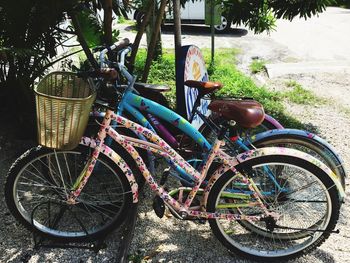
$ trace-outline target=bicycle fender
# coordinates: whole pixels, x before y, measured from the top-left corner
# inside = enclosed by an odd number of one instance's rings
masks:
[[[123,158],[119,155],[112,149],[106,145],[103,145],[100,153],[104,154],[106,156],[114,162],[122,171],[125,175],[130,185],[133,197],[133,203],[137,203],[138,201],[138,185],[132,172],[132,171],[128,165]],[[81,145],[83,145],[87,146],[91,148],[95,148],[96,146],[96,140],[88,137],[83,137],[80,142]]]
[[[327,166],[317,159],[310,155],[304,152],[293,149],[280,147],[267,147],[265,148],[261,148],[254,150],[247,151],[238,155],[235,157],[230,157],[225,153],[221,151],[219,154],[224,158],[224,163],[214,172],[209,181],[204,191],[203,197],[201,201],[201,205],[202,209],[206,209],[206,205],[208,196],[211,189],[216,181],[226,172],[231,169],[235,174],[237,171],[234,167],[239,164],[249,160],[263,156],[274,155],[296,157],[309,162],[313,164],[325,172],[332,181],[337,188],[339,195],[340,201],[344,200],[345,194],[343,187],[342,187],[340,182],[337,177]]]
[[[267,147],[248,151],[238,155],[236,158],[239,163],[262,156],[275,155],[285,156],[296,157],[311,163],[319,168],[324,171],[333,182],[337,188],[341,202],[345,196],[345,191],[341,185],[340,181],[334,173],[324,164],[320,161],[314,157],[304,152],[297,150],[288,148],[278,147]]]
[[[316,135],[310,132],[302,130],[294,129],[276,129],[260,133],[251,137],[250,140],[252,144],[272,138],[281,135],[289,135],[297,137],[301,137],[308,138],[314,140],[320,144],[325,148],[330,151],[333,155],[342,166],[342,168],[344,171],[345,177],[347,177],[347,171],[345,170],[344,163],[343,159],[341,157],[336,151],[332,145],[327,142],[327,141]]]

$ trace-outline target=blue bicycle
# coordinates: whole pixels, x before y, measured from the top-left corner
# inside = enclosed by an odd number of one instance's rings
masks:
[[[161,93],[169,90],[169,88],[163,85],[156,85],[140,83],[136,83],[134,78],[133,88],[127,92],[121,99],[117,101],[118,93],[126,87],[123,83],[120,76],[131,79],[131,76],[125,65],[127,55],[131,50],[128,39],[124,39],[121,45],[114,45],[106,49],[101,50],[99,58],[99,62],[102,68],[107,67],[113,67],[120,73],[107,93],[112,104],[116,104],[116,108],[118,113],[126,116],[157,133],[171,146],[194,165],[200,165],[202,146],[191,139],[177,128],[173,128],[168,122],[162,120],[162,116],[158,117],[153,113],[148,112],[144,106],[138,107],[133,104],[134,94],[139,94],[144,97],[144,103],[150,99],[164,106],[167,106],[166,100]],[[341,182],[345,190],[345,179],[347,175],[343,164],[343,160],[331,145],[317,135],[306,131],[293,129],[283,129],[283,126],[276,120],[270,116],[265,114],[264,119],[258,129],[246,125],[244,118],[240,118],[234,127],[229,129],[226,139],[226,147],[231,156],[250,149],[278,146],[297,149],[307,153],[322,161],[334,172]],[[204,123],[198,130],[208,141],[213,142],[216,135],[220,128],[220,124],[225,120],[220,115],[214,113],[208,118],[202,116],[198,109],[201,99],[209,96],[222,87],[220,83],[205,84],[197,81],[187,81],[185,84],[190,87],[198,90],[198,95],[195,101],[189,122],[195,115],[199,115],[203,119]],[[106,60],[106,53],[115,50],[118,62]],[[154,171],[154,158],[152,154],[148,156],[150,169]],[[182,179],[185,185],[191,185],[192,182],[185,178]],[[95,112],[93,115],[103,117],[103,113]],[[171,173],[177,177],[177,173]],[[107,144],[112,142],[107,140]],[[247,103],[252,100],[246,100]],[[242,137],[242,129],[244,134]]]

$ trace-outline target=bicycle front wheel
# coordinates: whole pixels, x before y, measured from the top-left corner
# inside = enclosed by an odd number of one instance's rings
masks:
[[[263,201],[269,211],[278,215],[277,219],[268,217],[260,221],[232,221],[220,219],[210,220],[210,225],[214,234],[222,244],[234,253],[257,260],[286,260],[298,257],[316,248],[326,240],[335,226],[339,216],[340,203],[337,190],[332,181],[324,171],[312,164],[296,157],[276,156],[263,156],[246,161],[240,164],[239,171],[247,177],[251,177],[263,196]],[[246,184],[242,183],[237,175],[227,172],[216,181],[208,196],[207,211],[230,214],[248,215],[252,216],[264,214],[260,207],[252,205],[256,200],[252,197],[248,200],[243,200],[227,193],[241,193],[250,194]],[[280,187],[272,184],[267,173],[273,173]]]
[[[74,241],[92,240],[107,233],[123,222],[126,216],[126,211],[132,204],[131,188],[125,176],[116,164],[101,154],[96,164],[95,169],[77,200],[77,204],[67,204],[67,197],[75,182],[90,156],[90,148],[81,146],[76,149],[68,151],[56,151],[44,148],[39,146],[28,151],[19,158],[10,169],[5,185],[5,197],[8,208],[17,220],[30,230],[51,238]]]

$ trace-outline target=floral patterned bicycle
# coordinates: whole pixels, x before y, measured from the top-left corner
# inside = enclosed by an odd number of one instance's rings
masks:
[[[85,81],[73,74],[54,73],[42,81],[37,88],[37,98],[39,142],[46,147],[38,146],[24,153],[11,167],[5,185],[6,202],[12,214],[28,229],[51,238],[75,241],[96,238],[109,232],[126,220],[127,210],[138,202],[138,190],[137,175],[142,175],[156,196],[154,205],[157,215],[162,216],[166,206],[179,220],[207,220],[214,234],[223,245],[233,252],[250,258],[279,260],[295,258],[309,252],[325,241],[334,230],[339,216],[340,203],[344,197],[344,192],[340,183],[328,167],[308,154],[296,150],[273,147],[248,151],[236,156],[229,156],[222,149],[224,136],[233,118],[227,112],[249,110],[255,116],[245,120],[252,125],[259,125],[263,119],[263,109],[258,104],[248,105],[238,102],[215,102],[211,110],[218,111],[226,121],[221,127],[216,140],[212,145],[186,120],[174,112],[156,103],[134,94],[132,103],[139,108],[146,108],[156,116],[161,116],[203,146],[206,162],[196,170],[162,139],[150,130],[117,114],[108,105],[96,139],[81,136],[86,124],[91,104],[95,97],[95,92],[89,79]],[[166,185],[158,182],[154,174],[150,173],[136,148],[144,149],[164,158],[175,167],[194,179],[194,187],[177,186],[168,191]],[[131,166],[116,152],[103,143],[108,135],[128,152],[138,166]],[[110,125],[112,120],[148,140],[142,140],[119,133]],[[218,165],[206,185],[201,185],[214,161]],[[135,80],[133,76],[126,75],[129,84],[127,89],[131,89]],[[271,175],[278,184],[271,183]],[[123,64],[118,65],[123,74]],[[125,47],[124,56],[129,51]],[[206,87],[214,84],[207,82]]]

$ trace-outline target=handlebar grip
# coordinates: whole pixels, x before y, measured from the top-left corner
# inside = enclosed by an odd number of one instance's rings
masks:
[[[115,43],[109,47],[106,48],[105,46],[99,46],[92,48],[93,52],[97,52],[99,51],[105,53],[106,53],[110,50],[112,50],[116,49],[118,51],[125,47],[126,47],[130,44],[130,40],[128,38],[124,38],[124,39],[119,41]]]
[[[117,42],[111,46],[102,50],[99,57],[100,59],[100,64],[103,68],[103,65],[105,60],[105,56],[107,52],[117,49],[118,50],[120,50],[126,47],[130,44],[130,42],[128,38],[124,38],[124,39]]]
[[[101,58],[108,52],[116,49],[118,51],[126,47],[130,44],[130,42],[128,38],[124,38],[124,39],[119,41],[112,45],[106,48],[101,51],[100,56]]]
[[[110,47],[111,50],[118,49],[116,50],[120,50],[126,47],[130,44],[130,40],[127,38],[125,38],[117,42]]]

